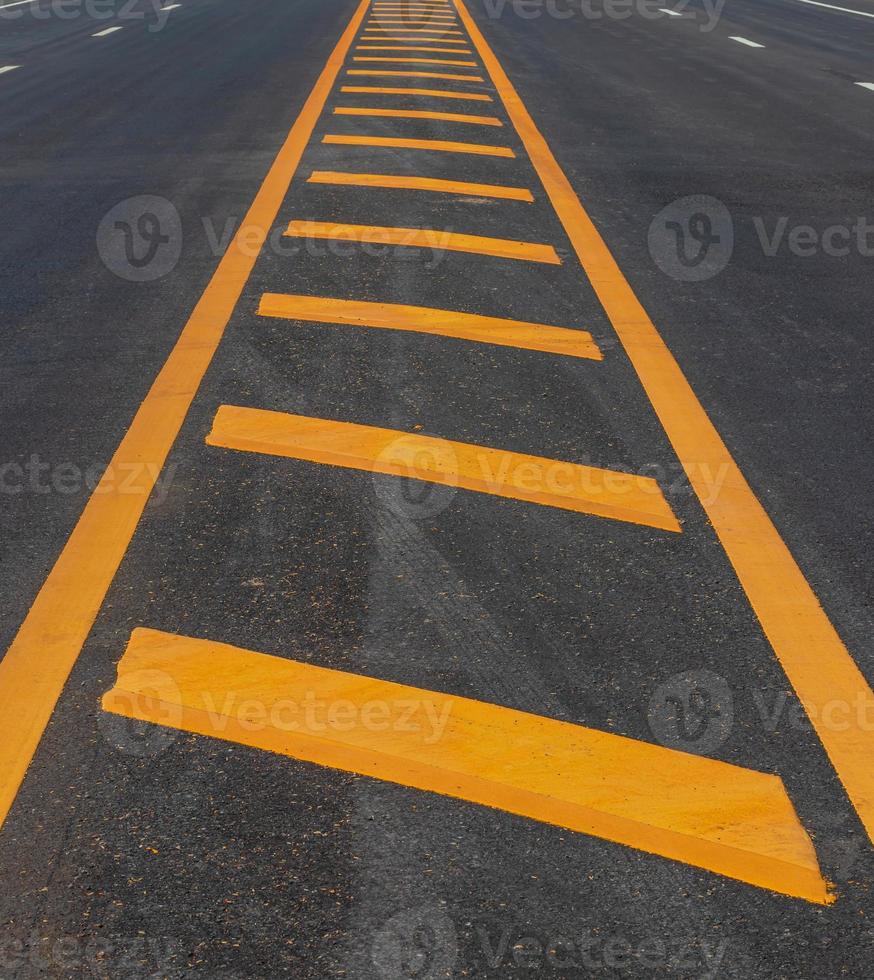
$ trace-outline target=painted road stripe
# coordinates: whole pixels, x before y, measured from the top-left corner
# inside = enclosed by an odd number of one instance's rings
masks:
[[[874,734],[867,720],[874,709],[874,693],[832,625],[807,580],[741,472],[676,361],[632,289],[493,52],[461,0],[455,0],[460,14],[584,269],[634,367],[774,651],[795,690],[871,839],[874,833]],[[833,722],[835,704],[847,707],[839,725]]]
[[[822,2],[818,0],[796,0],[796,2],[804,3],[826,9],[853,14],[874,19],[874,12],[868,11],[862,11],[858,9],[842,7]]]
[[[740,36],[730,36],[729,39],[746,46],[753,48],[764,48],[765,46],[761,44]]]
[[[327,62],[240,225],[171,352],[105,471],[0,665],[0,823],[4,822],[71,670],[90,631],[205,372],[220,341],[260,250],[253,233],[264,242],[275,222],[281,204],[367,10],[367,0],[362,0]],[[135,474],[122,488],[114,474]]]
[[[211,446],[409,478],[506,498],[676,532],[682,530],[657,482],[651,478],[385,428],[230,405],[220,405],[205,443]]]
[[[369,69],[347,69],[346,74],[353,76],[384,77],[402,77],[431,78],[478,83],[485,82],[481,76],[437,72],[419,71],[404,71]]]
[[[371,34],[400,34],[418,37],[422,35],[436,35],[437,37],[452,36],[464,36],[464,32],[459,30],[411,28],[407,29],[367,27],[361,37]]]
[[[344,85],[339,89],[343,93],[399,95],[440,98],[484,102],[493,102],[492,98],[489,94],[447,91],[437,89],[365,86],[358,86]]]
[[[9,65],[5,66],[0,66],[0,74],[7,73],[22,67],[17,65]]]
[[[97,38],[104,37],[119,31],[124,28],[120,26],[115,26],[96,33],[91,36]]]
[[[435,43],[438,42],[442,45],[450,45],[461,46],[466,49],[460,53],[467,53],[466,46],[467,42],[463,40],[452,39],[448,39],[441,37],[434,38],[428,37],[406,37],[402,36],[394,37],[375,36],[363,35],[359,40],[366,42],[402,42],[407,50],[417,50],[408,46],[426,41]],[[397,47],[390,50],[402,50]],[[457,47],[452,50],[458,50]]]
[[[683,15],[681,12],[667,8],[658,8],[660,12],[671,16],[678,17],[682,17]]]
[[[515,153],[511,148],[507,147],[427,139],[411,139],[387,137],[343,135],[329,134],[324,136],[322,142],[326,144],[400,148],[442,152],[452,152],[508,158],[515,158]]]
[[[404,176],[364,173],[332,172],[314,171],[307,181],[313,183],[378,188],[405,189],[470,196],[533,202],[533,196],[530,190],[519,187],[474,183],[413,176]]]
[[[603,356],[589,333],[584,331],[514,320],[432,308],[311,296],[279,294],[263,294],[258,310],[258,315],[284,319],[382,329],[394,329],[595,360],[602,360]]]
[[[103,696],[102,707],[108,712],[502,810],[676,860],[773,891],[824,905],[831,900],[814,851],[779,777],[580,726],[440,692],[424,690],[213,642],[146,629],[135,629],[118,667],[116,685]]]
[[[462,54],[467,55],[473,53],[468,49],[459,50],[456,48],[437,46],[405,45],[357,45],[355,51],[407,51]]]
[[[353,56],[352,61],[358,63],[393,63],[397,64],[404,63],[428,64],[461,67],[478,67],[476,61],[411,57],[407,58],[397,57],[369,56]]]
[[[384,117],[414,119],[421,119],[483,125],[493,127],[502,127],[503,123],[497,117],[447,112],[424,110],[403,110],[363,107],[336,107],[333,111],[335,115],[370,117]]]
[[[410,18],[398,19],[390,16],[372,17],[368,22],[369,25],[389,25],[430,24],[438,26],[456,26],[458,22],[453,18],[436,17],[422,18]]]
[[[0,5],[0,9],[6,9],[23,5],[39,2],[39,0],[15,0],[15,2],[8,3]],[[18,66],[12,66],[15,67],[20,67]]]
[[[560,266],[561,259],[550,245],[465,234],[439,229],[359,225],[303,220],[293,220],[283,234],[288,237],[301,237],[335,241],[428,248],[436,250],[478,254],[515,260],[536,262]]]
[[[855,85],[874,92],[874,83],[870,82],[854,82]]]

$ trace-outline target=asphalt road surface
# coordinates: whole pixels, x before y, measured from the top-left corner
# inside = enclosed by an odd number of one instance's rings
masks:
[[[695,0],[662,6],[654,0],[137,0],[0,1],[0,650],[0,977],[166,977],[425,980],[448,977],[869,977],[874,946],[874,607],[872,262],[874,258],[874,4],[869,0]]]

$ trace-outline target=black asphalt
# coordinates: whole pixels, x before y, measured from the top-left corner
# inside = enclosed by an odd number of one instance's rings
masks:
[[[334,104],[389,104],[334,92],[277,218],[428,227],[555,244],[563,267],[406,250],[269,249],[261,256],[1,835],[0,976],[391,978],[566,976],[868,977],[871,968],[871,846],[814,736],[804,724],[778,664],[513,132],[447,123],[331,117]],[[787,235],[800,225],[822,231],[871,219],[874,94],[853,83],[873,80],[874,20],[787,0],[730,0],[716,17],[697,0],[680,16],[601,16],[588,5],[486,4],[473,8],[481,28],[629,279],[868,679],[874,681],[871,551],[872,422],[871,255],[793,254]],[[154,6],[139,19],[0,17],[0,74],[0,298],[0,463],[21,466],[21,491],[0,494],[0,646],[7,647],[87,500],[87,471],[108,461],[216,266],[223,231],[241,219],[356,5],[348,0],[185,0],[158,31]],[[158,628],[527,710],[652,742],[665,737],[651,704],[682,671],[709,671],[723,714],[698,751],[782,777],[840,900],[822,909],[664,859],[496,811],[196,737],[118,724],[98,710],[133,627]],[[206,447],[204,439],[219,404],[236,404],[388,427],[657,476],[685,529],[680,535],[464,492],[426,494],[390,478]],[[297,292],[451,308],[589,329],[607,355],[603,364],[412,334],[270,320],[254,315],[262,292]],[[144,194],[166,198],[182,218],[180,261],[158,281],[130,283],[105,265],[97,245],[100,220],[118,203]],[[719,201],[731,218],[735,248],[720,272],[697,283],[666,274],[653,258],[651,224],[663,210],[700,194]],[[306,185],[311,169],[405,172],[533,187],[535,204]],[[321,145],[325,132],[421,136],[513,145],[518,161]],[[506,116],[497,101],[434,107]],[[787,219],[774,255],[762,244]],[[125,29],[102,39],[90,35],[118,22]],[[839,4],[874,12],[868,0]]]

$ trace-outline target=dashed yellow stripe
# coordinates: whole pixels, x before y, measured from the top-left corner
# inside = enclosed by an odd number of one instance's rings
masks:
[[[366,107],[336,107],[333,111],[335,115],[357,116],[364,117],[382,117],[444,121],[498,127],[504,126],[501,120],[495,117],[469,114],[424,110],[402,110]]]
[[[218,410],[206,441],[208,445],[416,479],[540,505],[678,532],[679,525],[657,482],[647,477],[372,426],[222,404]]]
[[[367,86],[357,86],[347,85],[340,88],[341,93],[397,95],[451,99],[468,101],[493,102],[492,96],[486,94],[440,90],[440,89]]]
[[[406,189],[462,195],[533,202],[533,196],[530,190],[518,187],[466,182],[414,176],[405,176],[365,173],[357,173],[322,171],[314,171],[307,181],[312,183],[396,189]]]
[[[439,229],[378,226],[346,224],[305,220],[295,220],[290,223],[285,233],[287,237],[300,237],[349,242],[427,248],[443,251],[464,252],[521,261],[531,261],[545,264],[560,265],[561,261],[554,248],[549,245],[459,233]]]
[[[420,333],[601,361],[602,355],[589,332],[528,322],[434,308],[290,294],[264,294],[258,309],[258,315],[285,319]]]
[[[119,664],[117,683],[103,698],[103,709],[122,716],[173,728],[498,809],[677,860],[780,893],[823,904],[830,900],[813,848],[778,777],[600,731],[444,693],[420,689],[205,640],[137,628]]]
[[[482,83],[486,80],[480,76],[438,72],[422,71],[407,71],[371,69],[347,69],[347,75],[377,77],[400,77],[433,78],[445,80],[461,81],[477,83]]]
[[[374,56],[354,56],[351,61],[359,63],[369,62],[392,63],[398,64],[403,63],[427,64],[462,67],[477,67],[477,62],[466,60],[436,59],[415,57],[406,58]]]
[[[515,152],[508,147],[429,139],[414,139],[387,137],[329,134],[324,136],[322,142],[326,144],[364,146],[409,149],[440,152],[452,152],[508,158],[515,158]]]

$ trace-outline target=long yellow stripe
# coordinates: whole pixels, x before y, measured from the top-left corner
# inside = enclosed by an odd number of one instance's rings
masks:
[[[365,62],[430,64],[463,67],[477,67],[476,61],[425,58],[415,57],[406,58],[374,56],[353,56],[352,61],[360,63]]]
[[[366,86],[344,86],[339,89],[342,93],[403,95],[451,99],[470,101],[489,102],[493,101],[491,96],[486,94],[450,91],[436,89]]]
[[[405,36],[385,37],[380,35],[372,36],[365,34],[358,39],[367,42],[403,42],[406,50],[417,50],[410,46],[424,41],[433,42],[438,42],[442,45],[461,45],[463,50],[459,53],[468,53],[467,42],[463,40],[449,39],[442,37],[430,38],[432,37],[409,37]],[[393,48],[390,50],[402,50],[399,48]],[[452,48],[453,52],[459,48]]]
[[[365,37],[370,34],[390,34],[401,33],[405,35],[415,36],[424,35],[437,35],[438,37],[451,36],[463,36],[463,32],[458,30],[411,28],[407,29],[367,27],[361,37]],[[466,39],[463,43],[467,43]]]
[[[382,16],[369,19],[368,24],[375,25],[397,25],[420,24],[434,24],[440,26],[452,26],[457,25],[458,21],[454,19],[436,17],[424,18],[409,18],[399,19],[389,16]]]
[[[367,10],[367,0],[362,1],[332,53],[239,228],[119,446],[0,665],[0,823],[4,822],[66,681],[86,639],[200,383],[213,356],[263,243],[272,227],[291,180]],[[121,486],[117,474],[132,475]]]
[[[347,69],[346,75],[376,77],[401,77],[434,78],[446,80],[463,81],[477,83],[481,83],[485,81],[481,76],[425,71],[404,71],[369,69]]]
[[[117,684],[103,696],[103,709],[116,714],[492,807],[694,865],[753,885],[820,904],[832,901],[812,846],[778,777],[604,732],[440,692],[424,690],[222,644],[145,629],[135,629],[119,666]]]
[[[454,3],[497,89],[582,264],[631,361],[703,507],[773,648],[870,837],[874,841],[874,725],[874,693],[825,613],[806,578],[750,486],[575,193],[512,84],[461,0]]]
[[[412,139],[388,137],[342,135],[328,134],[324,136],[322,142],[326,144],[389,147],[444,152],[453,152],[509,158],[516,158],[512,149],[506,147],[427,139]]]
[[[358,44],[355,49],[357,51],[409,51],[458,54],[471,54],[472,52],[468,49],[459,50],[454,48],[438,46],[388,45],[364,45]]]
[[[400,110],[383,108],[361,107],[336,107],[333,111],[335,115],[370,117],[385,117],[411,119],[420,119],[482,125],[493,127],[503,127],[501,120],[492,116],[487,116],[427,110]]]
[[[596,360],[602,360],[602,354],[588,332],[521,321],[425,307],[286,294],[263,294],[258,310],[258,315],[294,320],[348,325],[365,328],[394,329]]]
[[[314,171],[307,181],[311,183],[380,188],[422,190],[420,191],[447,193],[459,195],[533,202],[533,196],[530,190],[520,187],[475,183],[414,176],[386,175],[384,174]]]
[[[293,220],[284,234],[289,237],[302,237],[338,241],[427,248],[438,250],[460,252],[555,265],[561,265],[561,259],[550,245],[456,233],[446,230],[426,228],[411,228],[345,224],[304,220]]]
[[[676,532],[682,530],[656,481],[647,477],[372,426],[222,404],[218,409],[206,441],[208,445],[421,480],[540,505]]]

